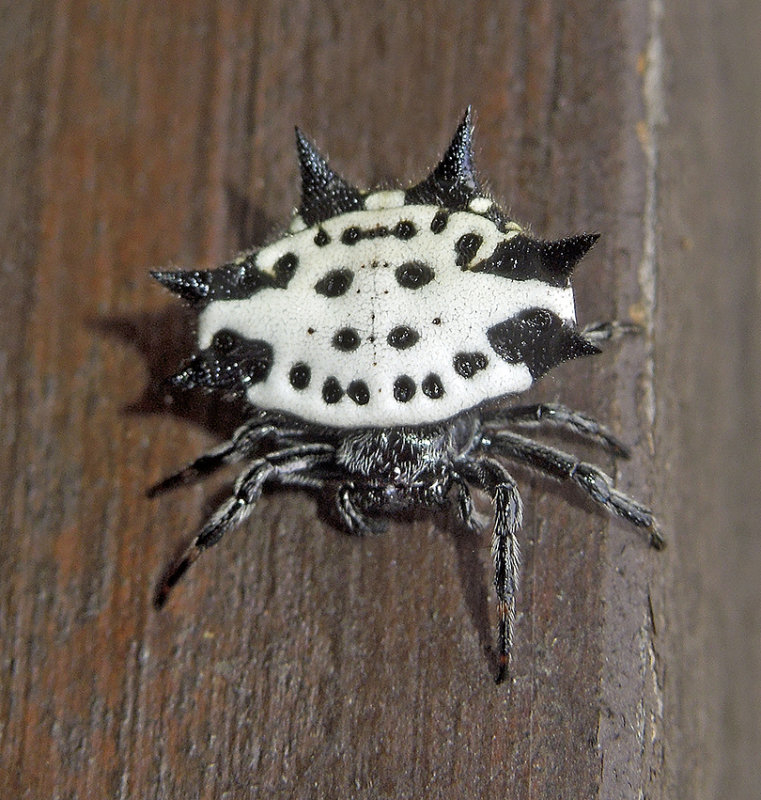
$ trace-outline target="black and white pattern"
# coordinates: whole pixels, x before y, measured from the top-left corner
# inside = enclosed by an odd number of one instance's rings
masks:
[[[217,270],[154,273],[163,284],[199,307],[199,361],[218,358],[212,340],[222,330],[270,348],[269,369],[242,376],[236,385],[255,407],[289,413],[309,422],[337,427],[433,424],[498,397],[524,392],[532,382],[560,362],[598,351],[576,331],[574,301],[569,279],[572,269],[598,238],[592,233],[548,243],[532,239],[483,195],[472,167],[470,115],[466,115],[439,166],[424,180],[405,192],[390,190],[362,193],[337,174],[299,131],[296,135],[302,175],[302,200],[290,234],[261,250],[249,252]],[[231,391],[233,385],[223,365],[207,372],[206,388]],[[187,366],[174,380],[190,382],[192,369]]]
[[[590,418],[559,405],[510,406],[498,399],[522,393],[558,363],[599,352],[597,344],[626,331],[626,325],[606,324],[578,330],[570,278],[576,265],[597,240],[597,234],[582,234],[551,242],[534,239],[483,193],[473,167],[471,118],[468,110],[440,163],[427,177],[409,189],[362,192],[336,173],[308,139],[296,131],[303,190],[300,205],[287,234],[269,246],[247,252],[217,270],[153,273],[160,282],[198,310],[198,351],[172,379],[175,387],[197,387],[245,397],[252,406],[251,417],[231,439],[156,487],[161,490],[194,480],[236,460],[246,464],[231,493],[201,529],[158,589],[159,605],[193,560],[249,515],[266,485],[307,488],[333,497],[339,521],[353,534],[381,532],[387,516],[419,507],[435,509],[454,502],[466,527],[474,527],[470,487],[486,492],[496,507],[492,541],[498,614],[498,681],[507,675],[519,578],[519,532],[523,515],[518,488],[502,461],[513,461],[576,486],[606,510],[648,531],[651,545],[660,548],[664,542],[651,510],[616,490],[611,479],[594,466],[514,432],[513,427],[551,423],[625,458],[627,451],[610,432]]]
[[[257,275],[273,276],[269,283],[259,278],[256,292],[248,297],[207,301],[199,316],[199,345],[206,351],[219,329],[232,330],[245,339],[268,342],[273,354],[270,372],[264,380],[252,381],[245,395],[257,407],[285,411],[312,422],[340,427],[427,424],[443,420],[489,399],[527,390],[536,374],[532,356],[512,358],[525,340],[524,326],[515,325],[515,346],[510,349],[509,323],[532,309],[545,309],[559,324],[543,328],[545,370],[562,360],[594,351],[566,344],[575,323],[573,294],[569,286],[555,286],[540,279],[516,280],[473,268],[474,247],[461,245],[464,239],[477,242],[488,258],[505,238],[489,220],[468,212],[452,211],[445,229],[437,235],[430,228],[438,209],[425,206],[405,206],[399,208],[352,212],[320,222],[332,242],[326,246],[317,246],[313,228],[294,234],[260,251],[256,256]],[[399,392],[395,387],[400,376],[407,376],[417,389],[433,370],[446,390],[434,398],[421,391]],[[293,386],[289,376],[295,364],[307,364],[312,376],[311,390]],[[463,369],[457,356],[462,353],[482,353],[486,363],[473,370]],[[346,389],[354,381],[362,381],[368,392],[359,404]],[[286,281],[273,272],[284,262],[299,264]],[[413,237],[401,239],[393,233],[404,222],[418,229]],[[337,382],[343,393],[329,392],[330,403],[321,388],[329,377]],[[502,323],[502,336],[494,333]]]

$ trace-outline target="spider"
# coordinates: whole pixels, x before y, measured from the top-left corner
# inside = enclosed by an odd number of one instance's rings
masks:
[[[577,327],[570,275],[599,235],[582,234],[554,241],[537,240],[507,215],[482,191],[473,166],[471,113],[468,109],[441,161],[426,178],[406,190],[361,191],[341,177],[298,128],[296,134],[302,185],[301,203],[286,233],[269,245],[243,253],[217,270],[153,272],[155,278],[198,310],[198,350],[169,382],[173,388],[205,390],[244,398],[251,415],[232,438],[152,488],[152,494],[205,477],[227,463],[244,463],[231,493],[203,525],[160,586],[156,599],[158,606],[196,558],[249,516],[267,485],[308,489],[329,496],[346,531],[358,535],[383,532],[391,518],[419,509],[440,509],[454,504],[465,527],[477,529],[470,489],[486,492],[494,506],[492,547],[498,616],[498,683],[508,675],[520,568],[518,536],[522,521],[522,501],[506,460],[575,485],[606,510],[647,531],[652,547],[663,548],[664,540],[651,510],[616,489],[611,478],[593,465],[525,436],[522,428],[545,424],[579,435],[619,457],[629,457],[626,447],[606,428],[585,415],[558,404],[515,405],[513,400],[558,363],[599,353],[598,344],[634,329],[624,322]]]

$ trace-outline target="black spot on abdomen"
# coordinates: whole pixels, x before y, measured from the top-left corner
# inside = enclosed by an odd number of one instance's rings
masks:
[[[480,352],[462,352],[455,355],[453,359],[453,366],[456,372],[462,377],[467,379],[471,378],[478,372],[486,368],[488,364],[488,360],[485,354]]]
[[[449,215],[447,211],[441,210],[437,211],[432,220],[430,226],[431,233],[437,234],[441,233],[446,227],[448,223]]]
[[[341,235],[341,243],[348,245],[353,245],[360,241],[362,233],[359,227],[352,226],[343,231]]]
[[[393,392],[393,396],[398,402],[405,403],[412,399],[415,393],[416,389],[415,383],[411,377],[407,375],[401,375],[394,381]]]
[[[330,405],[338,403],[341,399],[343,395],[343,391],[337,378],[330,376],[324,382],[322,389],[322,396],[325,403]]]
[[[289,252],[280,257],[274,266],[275,282],[279,288],[286,288],[298,266],[298,258],[295,253]]]
[[[402,288],[413,289],[418,289],[429,283],[434,278],[435,274],[433,270],[425,263],[418,261],[412,261],[400,265],[395,271],[395,275],[397,282]]]
[[[392,347],[399,350],[405,350],[415,345],[419,339],[419,333],[410,327],[405,325],[400,325],[391,330],[387,337],[387,343]]]
[[[393,230],[394,236],[402,240],[408,240],[415,236],[417,232],[415,225],[410,220],[400,220],[395,226]]]
[[[440,378],[436,373],[431,373],[422,381],[421,388],[426,396],[432,399],[438,399],[444,395],[444,389]]]
[[[479,234],[470,232],[463,235],[459,238],[455,244],[455,251],[457,255],[455,261],[456,265],[464,269],[473,259],[477,253],[484,239]]]
[[[314,288],[317,293],[329,298],[337,297],[343,295],[350,287],[353,281],[354,276],[352,271],[346,268],[332,270],[316,283]]]
[[[366,383],[361,380],[355,380],[350,383],[347,388],[347,395],[358,405],[365,405],[369,402],[370,396],[369,389]]]
[[[309,366],[303,362],[299,362],[292,367],[289,373],[289,380],[293,388],[299,390],[303,390],[307,388],[311,380],[311,370]]]
[[[356,350],[359,346],[361,340],[359,334],[355,329],[347,327],[339,330],[335,334],[332,341],[333,347],[338,350],[344,352],[350,352]]]

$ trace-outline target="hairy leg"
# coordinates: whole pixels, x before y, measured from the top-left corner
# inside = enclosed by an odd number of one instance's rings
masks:
[[[366,489],[364,491],[353,482],[347,482],[340,485],[336,491],[336,506],[340,517],[347,531],[353,535],[360,536],[383,533],[389,528],[386,520],[375,518],[364,513],[358,506],[370,504],[360,502],[363,495],[367,498],[372,497],[372,490]]]
[[[665,543],[652,511],[632,498],[620,492],[614,487],[612,479],[598,468],[560,450],[539,444],[527,438],[509,432],[501,432],[482,439],[482,446],[486,449],[527,465],[556,479],[574,482],[590,497],[611,513],[627,520],[634,525],[648,530],[650,545],[661,550]]]
[[[481,531],[481,525],[475,514],[470,490],[466,481],[463,477],[456,473],[452,475],[452,481],[455,487],[457,507],[460,518],[468,530],[478,533]]]
[[[511,407],[499,412],[484,424],[484,430],[492,434],[501,432],[506,424],[538,424],[545,422],[566,430],[570,430],[594,441],[619,457],[629,458],[630,454],[628,448],[604,426],[589,416],[559,404],[543,403],[539,404]]]
[[[628,335],[638,335],[642,333],[642,327],[636,323],[629,321],[622,321],[614,320],[612,321],[591,323],[585,326],[581,329],[581,334],[583,338],[595,344],[603,343],[609,341],[614,341]]]
[[[278,447],[303,437],[303,432],[298,428],[282,426],[267,420],[255,419],[238,428],[232,438],[207,453],[202,455],[190,464],[151,487],[147,493],[150,498],[158,494],[201,479],[211,474],[226,465],[238,462],[254,455],[260,444],[269,437],[273,438]]]
[[[316,443],[297,446],[273,452],[252,462],[248,469],[237,479],[233,492],[217,509],[202,527],[159,587],[154,602],[157,607],[163,606],[171,589],[203,551],[218,543],[225,533],[242,522],[252,511],[262,492],[264,486],[267,482],[303,485],[308,476],[309,470],[333,459],[335,450],[331,445]]]
[[[465,458],[457,462],[457,468],[475,484],[490,495],[495,507],[495,516],[492,543],[492,554],[495,568],[494,583],[497,597],[498,619],[498,671],[496,677],[498,683],[504,680],[508,672],[513,640],[516,594],[518,589],[520,569],[520,553],[517,535],[522,523],[522,506],[516,483],[504,467],[497,461],[487,456]]]

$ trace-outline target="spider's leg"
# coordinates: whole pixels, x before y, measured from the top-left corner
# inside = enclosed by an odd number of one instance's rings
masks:
[[[261,495],[264,485],[268,482],[294,484],[299,473],[304,474],[317,465],[332,460],[335,448],[327,444],[314,443],[297,446],[273,452],[255,460],[237,480],[232,494],[217,509],[205,523],[160,585],[155,598],[155,606],[163,606],[171,589],[203,551],[218,543],[225,533],[242,522],[251,512]]]
[[[459,474],[453,473],[451,477],[456,489],[456,499],[459,516],[466,527],[475,533],[479,533],[481,529],[481,525],[475,515],[471,493],[467,483]]]
[[[517,535],[522,523],[522,504],[515,481],[499,462],[485,455],[475,459],[467,458],[457,462],[457,466],[474,483],[490,495],[495,506],[495,515],[492,542],[492,554],[495,568],[494,583],[497,596],[498,620],[498,670],[496,678],[497,683],[503,682],[507,674],[512,646],[515,615],[515,599],[518,588],[520,569],[520,553]]]
[[[255,419],[238,428],[232,438],[207,453],[202,455],[190,464],[152,486],[147,492],[148,497],[153,497],[158,494],[201,479],[211,474],[225,465],[237,462],[253,455],[258,445],[268,436],[273,436],[278,444],[283,444],[304,434],[298,428],[284,428],[271,422]]]
[[[598,468],[557,449],[545,446],[513,433],[502,432],[491,436],[484,436],[481,443],[484,448],[524,464],[559,480],[573,481],[590,497],[610,512],[627,520],[634,525],[648,530],[650,545],[661,550],[665,543],[652,511],[635,500],[620,492],[614,487],[612,479]]]
[[[498,433],[505,423],[530,424],[549,423],[563,429],[569,430],[593,440],[615,455],[624,458],[630,458],[629,449],[604,426],[589,416],[560,404],[542,403],[533,405],[517,406],[499,411],[490,419],[485,422],[484,427],[488,433]]]
[[[612,321],[591,323],[583,327],[580,332],[582,337],[586,340],[595,344],[602,343],[608,341],[614,341],[627,335],[638,335],[642,333],[642,327],[636,323],[629,321],[622,321],[614,320]]]
[[[384,520],[371,517],[363,513],[357,508],[355,500],[361,491],[354,483],[348,482],[340,485],[336,491],[336,504],[338,512],[347,530],[353,535],[360,535],[377,534],[385,532],[389,524]]]

